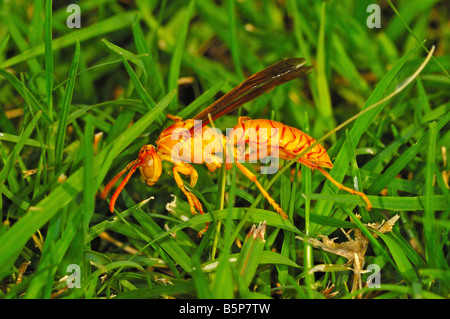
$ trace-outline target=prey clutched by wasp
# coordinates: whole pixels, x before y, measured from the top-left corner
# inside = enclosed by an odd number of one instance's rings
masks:
[[[210,122],[240,107],[246,103],[284,83],[306,75],[312,71],[312,66],[307,66],[304,58],[291,58],[276,63],[251,76],[191,119],[184,120],[177,116],[166,115],[175,122],[161,132],[154,145],[142,145],[137,159],[131,162],[109,182],[101,193],[101,197],[105,199],[112,188],[125,172],[129,171],[116,190],[110,200],[110,211],[114,212],[115,203],[120,193],[134,172],[139,169],[148,186],[153,186],[160,178],[162,171],[162,162],[167,161],[173,163],[172,172],[176,183],[187,199],[192,213],[204,213],[200,200],[186,188],[180,175],[189,176],[191,188],[196,185],[198,178],[197,172],[192,164],[205,164],[211,172],[222,166],[225,157],[226,168],[230,168],[233,162],[242,173],[254,183],[277,213],[287,219],[286,214],[258,181],[256,176],[241,162],[253,162],[275,156],[285,160],[292,160],[306,150],[305,154],[299,158],[298,162],[314,170],[318,170],[338,188],[362,197],[368,210],[373,207],[364,193],[347,187],[333,179],[324,168],[332,169],[333,165],[325,149],[313,138],[298,129],[273,120],[240,117],[236,126],[223,135],[209,127]],[[217,156],[225,151],[226,156]],[[198,234],[204,233],[205,229]]]

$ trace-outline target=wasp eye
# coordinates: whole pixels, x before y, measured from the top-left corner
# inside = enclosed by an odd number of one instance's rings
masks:
[[[144,156],[148,154],[151,150],[151,147],[147,145],[144,145],[140,150],[139,154],[142,156]]]

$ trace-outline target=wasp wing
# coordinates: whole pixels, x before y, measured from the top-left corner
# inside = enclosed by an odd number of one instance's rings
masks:
[[[280,85],[297,78],[305,75],[311,72],[313,66],[304,66],[308,62],[303,58],[291,58],[276,63],[251,76],[219,99],[196,115],[193,119],[202,121],[202,126],[209,124],[210,120],[207,114],[210,114],[213,120],[238,108],[248,102]]]

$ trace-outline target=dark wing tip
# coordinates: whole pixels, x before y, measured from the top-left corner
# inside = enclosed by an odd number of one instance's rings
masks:
[[[306,59],[304,58],[290,58],[286,59],[279,62],[291,64],[293,66],[301,67],[302,66],[307,63]]]
[[[287,82],[299,77],[302,77],[312,72],[313,66],[306,66],[307,62],[305,58],[289,58],[274,64],[267,69],[270,69],[274,79],[283,78],[283,81],[280,82],[280,84]]]
[[[306,66],[307,62],[305,58],[289,58],[279,62],[280,64],[280,68],[286,69],[286,72],[303,75],[311,72],[313,68],[313,66]]]

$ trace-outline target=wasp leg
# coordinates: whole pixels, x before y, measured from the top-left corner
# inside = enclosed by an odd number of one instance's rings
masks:
[[[286,214],[278,204],[271,197],[263,187],[258,181],[255,175],[250,171],[243,165],[237,161],[235,163],[236,165],[247,178],[254,182],[263,195],[267,200],[280,215],[285,219],[289,218]]]
[[[240,124],[248,120],[251,120],[251,118],[247,116],[240,116],[238,119],[238,124]]]
[[[177,186],[179,187],[186,197],[188,201],[190,208],[191,212],[193,215],[197,214],[197,209],[201,214],[205,214],[204,213],[202,206],[200,202],[196,196],[190,192],[184,187],[184,183],[180,175],[180,173],[187,176],[190,176],[190,183],[191,187],[194,187],[198,179],[198,174],[194,168],[190,164],[184,163],[176,164],[172,169]],[[205,228],[198,233],[198,236],[201,237],[208,228],[209,223],[208,221]]]
[[[182,118],[181,117],[170,114],[166,114],[166,117],[169,119],[174,121],[175,122],[182,121]]]
[[[221,163],[223,160],[217,156],[216,155],[212,155],[207,159],[205,159],[205,164],[210,172],[214,172],[216,169],[221,167]]]
[[[362,192],[349,188],[343,185],[332,178],[324,169],[320,167],[316,167],[315,169],[319,170],[325,177],[337,187],[342,190],[344,190],[350,193],[355,195],[359,195],[366,203],[366,209],[370,211],[372,209],[372,205],[370,201],[366,195]]]

